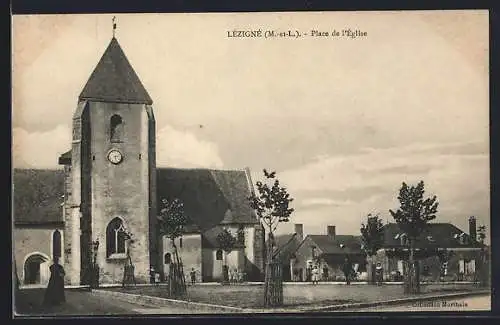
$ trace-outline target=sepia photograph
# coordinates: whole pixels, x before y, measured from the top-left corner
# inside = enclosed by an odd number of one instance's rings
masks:
[[[12,15],[12,314],[14,318],[33,317],[229,314],[281,314],[404,312],[456,312],[491,311],[490,146],[489,131],[489,14],[487,10],[433,10],[425,11],[389,11]]]

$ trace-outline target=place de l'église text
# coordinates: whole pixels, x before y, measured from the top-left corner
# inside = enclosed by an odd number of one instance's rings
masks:
[[[250,30],[242,30],[238,29],[230,30],[226,32],[228,38],[302,38],[306,37],[313,38],[333,38],[342,39],[340,38],[351,39],[366,38],[369,34],[365,31],[354,28],[343,28],[345,29],[321,30],[316,30],[314,29],[306,31],[292,30],[277,30],[273,29],[269,30],[260,29]]]

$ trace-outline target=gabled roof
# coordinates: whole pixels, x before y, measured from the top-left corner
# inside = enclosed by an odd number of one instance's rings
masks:
[[[172,200],[177,199],[183,202],[186,214],[193,224],[197,224],[202,232],[221,224],[258,224],[258,220],[253,209],[249,205],[248,198],[251,194],[245,171],[231,170],[187,169],[165,168],[158,168],[156,172],[157,176],[157,192],[158,204],[164,199]]]
[[[282,261],[289,261],[293,257],[301,243],[300,237],[297,237],[297,233],[292,234],[287,234],[275,236],[275,241],[277,249],[274,254]]]
[[[420,248],[448,248],[471,247],[480,247],[484,245],[470,240],[470,236],[454,225],[449,223],[429,223],[427,228],[417,239],[415,243],[415,247]],[[384,248],[396,248],[402,246],[402,242],[398,235],[402,234],[402,232],[396,223],[390,223],[383,226],[384,234]],[[462,234],[465,238],[463,245],[457,237]]]
[[[205,248],[211,248],[216,249],[221,248],[218,246],[220,246],[217,240],[218,235],[224,230],[223,226],[219,225],[216,226],[207,230],[203,233],[202,240],[202,247]],[[238,248],[244,247],[242,244],[237,241],[234,247],[235,249]],[[236,234],[232,233],[233,236],[236,236]]]
[[[361,248],[361,236],[345,235],[337,235],[333,236],[325,235],[309,235],[305,238],[309,237],[311,241],[315,243],[320,251],[324,254],[362,254],[363,252]]]
[[[116,38],[113,37],[104,53],[83,89],[79,97],[80,101],[84,99],[108,102],[141,103],[151,105],[152,100],[128,60],[120,46]]]
[[[70,148],[70,150],[66,152],[61,155],[60,156],[58,162],[61,165],[70,165],[71,163],[72,155],[72,151]]]
[[[64,201],[64,170],[27,169],[13,169],[13,216],[15,225],[39,225],[55,223],[61,223],[64,221],[62,204]]]

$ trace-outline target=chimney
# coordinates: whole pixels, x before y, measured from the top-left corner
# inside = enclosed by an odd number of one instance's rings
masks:
[[[327,225],[327,235],[333,239],[335,238],[336,232],[336,227],[334,226],[329,225],[328,227]]]
[[[297,234],[297,238],[301,241],[303,240],[303,224],[295,224],[295,233]]]
[[[471,241],[475,242],[477,239],[476,223],[476,219],[474,216],[470,216],[472,217],[469,217],[469,235],[471,239]]]

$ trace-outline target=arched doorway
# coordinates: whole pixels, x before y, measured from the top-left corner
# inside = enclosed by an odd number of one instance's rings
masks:
[[[48,257],[41,253],[33,253],[27,257],[24,263],[24,270],[23,283],[26,285],[33,285],[40,284],[44,285],[48,283],[49,274],[48,273],[48,265],[50,261]]]

